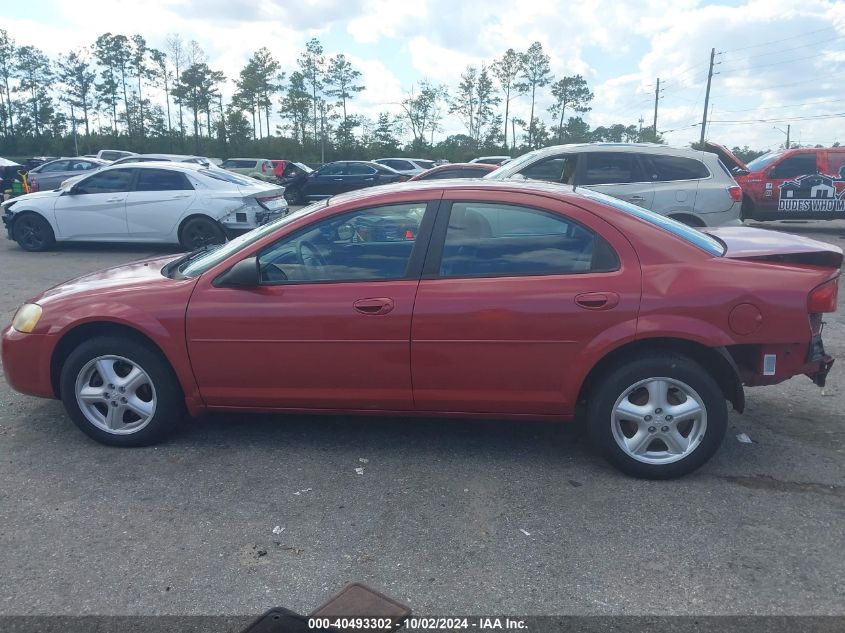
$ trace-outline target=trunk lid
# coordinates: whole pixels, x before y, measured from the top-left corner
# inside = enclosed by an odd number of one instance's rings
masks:
[[[736,175],[739,175],[736,170],[746,173],[751,173],[746,164],[737,157],[728,149],[724,146],[707,140],[704,145],[706,151],[716,154],[730,171]]]
[[[745,227],[722,227],[703,230],[708,234],[721,241],[726,247],[725,257],[733,259],[743,259],[768,261],[779,263],[811,265],[840,269],[843,262],[843,251],[839,247],[819,241],[801,236],[769,230]]]

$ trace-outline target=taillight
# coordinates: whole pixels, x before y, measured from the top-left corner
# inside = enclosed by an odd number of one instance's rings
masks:
[[[732,199],[737,202],[742,201],[742,190],[740,186],[735,185],[735,186],[728,187],[728,192]]]
[[[810,292],[807,305],[809,313],[828,313],[835,312],[837,308],[838,282],[838,277],[820,285]]]

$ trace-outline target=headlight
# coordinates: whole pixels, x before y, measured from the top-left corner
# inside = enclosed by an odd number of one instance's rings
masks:
[[[42,314],[42,307],[36,304],[24,304],[16,313],[12,322],[12,327],[16,330],[23,333],[29,333],[33,331],[38,323]]]

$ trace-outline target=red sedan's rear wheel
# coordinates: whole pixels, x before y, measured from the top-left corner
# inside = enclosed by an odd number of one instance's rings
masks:
[[[642,358],[611,371],[601,380],[590,396],[588,412],[592,440],[610,462],[624,472],[637,477],[659,479],[679,477],[694,471],[711,458],[721,444],[727,428],[727,408],[724,396],[713,378],[699,365],[685,356],[666,354]]]

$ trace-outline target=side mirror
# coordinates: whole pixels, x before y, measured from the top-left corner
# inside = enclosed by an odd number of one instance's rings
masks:
[[[77,185],[73,185],[64,193],[67,195],[77,195],[79,192]]]
[[[215,280],[214,285],[218,287],[230,287],[253,288],[258,286],[260,281],[258,262],[256,257],[249,257],[237,263]]]
[[[523,181],[527,180],[526,176],[521,173],[516,173],[508,177],[509,180]]]

